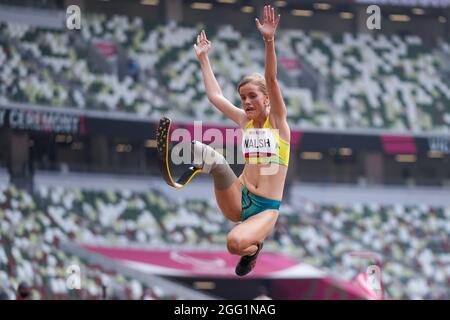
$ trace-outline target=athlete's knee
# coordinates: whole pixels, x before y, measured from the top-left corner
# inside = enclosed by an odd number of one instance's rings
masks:
[[[238,238],[234,236],[228,235],[227,240],[227,248],[229,252],[229,253],[233,254],[238,255],[240,251],[239,250],[239,242]]]
[[[251,240],[248,236],[239,234],[235,232],[230,232],[227,237],[227,247],[228,251],[232,254],[241,255],[242,252],[251,245],[252,245],[252,241]]]

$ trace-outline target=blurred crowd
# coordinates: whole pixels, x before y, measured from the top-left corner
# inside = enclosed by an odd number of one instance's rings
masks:
[[[81,243],[162,247],[170,245],[205,247],[212,245],[225,245],[227,233],[233,225],[220,214],[213,200],[188,200],[170,199],[156,189],[143,193],[127,191],[97,191],[40,187],[32,194],[10,186],[0,193],[1,242],[0,255],[0,278],[9,279],[11,289],[15,292],[20,282],[24,281],[40,289],[41,297],[66,293],[64,268],[69,260],[83,265],[79,258],[67,254],[59,248],[59,242],[69,240]],[[352,252],[367,251],[378,253],[383,259],[383,278],[388,296],[397,299],[436,299],[449,298],[450,274],[449,236],[450,232],[450,207],[415,206],[367,204],[319,206],[307,201],[298,201],[299,197],[293,197],[293,202],[283,204],[275,231],[266,242],[265,248],[286,254],[326,271],[331,275],[350,280],[366,268],[357,263],[348,255]],[[102,278],[106,275],[119,285],[129,285],[130,294],[135,298],[142,295],[144,291],[142,284],[124,279],[118,275],[84,263],[87,273],[87,294],[100,299]],[[150,288],[157,297],[165,297],[159,290]]]
[[[201,75],[192,45],[201,26],[179,25],[172,23],[157,25],[146,22],[140,17],[87,15],[80,33],[36,27],[13,23],[0,23],[0,99],[64,108],[90,109],[127,112],[159,118],[163,115],[179,119],[223,122],[227,118],[212,109],[203,89]],[[419,37],[413,35],[357,34],[346,33],[306,32],[299,29],[284,29],[279,32],[277,44],[280,73],[280,83],[287,106],[289,124],[306,128],[369,128],[424,131],[450,132],[450,86],[445,71],[450,53],[450,43],[442,38],[435,47],[430,47]],[[242,77],[264,69],[264,60],[261,40],[253,35],[244,35],[229,24],[206,29],[212,43],[211,60],[224,94],[236,104],[241,105],[234,86]],[[299,86],[299,81],[316,85],[309,87]],[[324,87],[318,90],[319,81]]]

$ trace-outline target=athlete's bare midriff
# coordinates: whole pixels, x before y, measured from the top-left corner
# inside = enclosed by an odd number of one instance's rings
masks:
[[[276,200],[281,200],[282,198],[288,167],[282,165],[274,164],[267,165],[257,164],[246,164],[242,173],[239,178],[241,182],[249,191],[255,195]]]

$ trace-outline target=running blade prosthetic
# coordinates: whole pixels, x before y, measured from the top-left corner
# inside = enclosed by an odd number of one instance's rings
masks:
[[[201,169],[195,168],[194,166],[190,166],[181,176],[176,182],[170,170],[170,140],[169,141],[171,127],[172,123],[171,119],[167,117],[164,117],[160,119],[159,125],[157,129],[156,136],[157,143],[158,161],[161,174],[163,178],[168,185],[178,189],[184,188],[197,173],[201,172]]]

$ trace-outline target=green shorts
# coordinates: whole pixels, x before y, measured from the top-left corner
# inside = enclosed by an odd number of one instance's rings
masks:
[[[280,208],[281,202],[280,200],[275,200],[262,197],[255,195],[248,191],[246,187],[242,184],[242,194],[241,201],[242,207],[241,218],[240,216],[241,221],[244,221],[250,217],[262,212],[266,210],[277,210]]]

